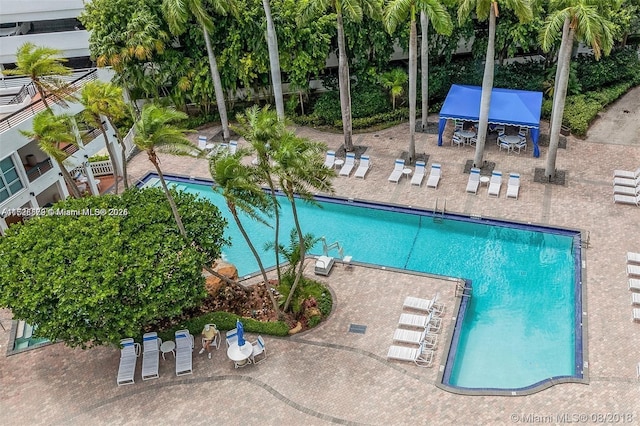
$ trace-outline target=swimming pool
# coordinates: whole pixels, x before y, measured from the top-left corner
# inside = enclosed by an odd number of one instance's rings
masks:
[[[404,207],[340,199],[319,197],[322,208],[302,203],[297,204],[303,230],[318,236],[325,236],[328,242],[338,241],[354,261],[440,275],[465,278],[472,282],[473,294],[471,298],[463,298],[442,379],[444,385],[466,390],[512,390],[527,389],[550,378],[579,379],[583,378],[582,363],[580,232],[449,214],[435,222],[432,212]],[[211,182],[179,179],[179,188],[203,196],[219,206],[223,215],[229,219],[229,230],[233,245],[223,250],[224,256],[236,265],[241,275],[256,273],[257,265],[236,229],[221,196],[211,190]],[[254,221],[243,220],[257,248],[273,240],[273,230]],[[282,239],[286,244],[292,221],[286,200],[282,200]],[[264,253],[264,266],[276,264],[272,253]],[[321,254],[321,246],[315,246],[310,253]]]

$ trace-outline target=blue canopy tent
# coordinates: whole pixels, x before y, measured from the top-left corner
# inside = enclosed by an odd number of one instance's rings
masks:
[[[539,92],[498,88],[493,88],[491,98],[488,122],[492,124],[499,124],[525,127],[529,128],[534,147],[533,156],[538,158],[540,154],[538,144],[540,120],[543,94]],[[454,119],[468,121],[478,121],[479,117],[481,94],[482,90],[480,86],[452,85],[440,112],[438,140],[438,146],[442,145],[442,135],[448,119]]]

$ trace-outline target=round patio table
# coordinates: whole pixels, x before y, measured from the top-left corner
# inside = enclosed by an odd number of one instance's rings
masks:
[[[240,346],[236,343],[232,343],[229,347],[227,351],[227,355],[234,363],[235,368],[242,367],[250,363],[249,358],[253,351],[253,346],[250,342],[246,341],[244,345]]]

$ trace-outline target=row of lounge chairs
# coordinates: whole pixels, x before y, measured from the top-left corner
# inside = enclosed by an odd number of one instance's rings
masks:
[[[135,373],[137,362],[137,358],[140,356],[141,348],[140,344],[135,342],[132,338],[121,339],[121,352],[117,380],[117,385],[135,384]],[[143,380],[159,378],[159,368],[160,348],[162,345],[162,341],[155,332],[144,333],[143,339],[142,352],[143,359],[141,376]],[[188,330],[179,330],[175,332],[175,341],[176,375],[179,376],[187,374],[192,374],[192,355],[194,344],[194,339]]]
[[[421,367],[428,367],[432,365],[439,336],[435,333],[440,331],[442,321],[440,316],[444,311],[444,305],[437,301],[439,294],[437,293],[433,299],[425,299],[408,296],[405,300],[403,306],[406,309],[421,311],[428,315],[422,315],[407,313],[401,313],[398,323],[399,328],[394,331],[393,341],[399,343],[413,346],[405,346],[391,345],[388,351],[387,359],[412,362]]]
[[[502,184],[502,172],[498,171],[493,171],[488,186],[488,195],[491,196],[499,197],[500,195]],[[518,198],[520,185],[520,175],[517,173],[510,173],[507,188],[506,198]],[[466,189],[467,193],[477,194],[481,180],[479,168],[472,168],[471,170]]]
[[[640,167],[636,171],[614,170],[613,190],[614,194],[614,203],[635,205],[640,207]]]
[[[350,176],[356,164],[355,153],[347,153],[344,161],[338,175],[348,177]],[[365,179],[367,173],[372,165],[369,155],[361,155],[359,164],[354,175],[357,178]],[[328,168],[333,168],[336,164],[336,156],[335,151],[330,150],[326,152],[324,166]]]
[[[416,161],[415,166],[415,170],[407,169],[405,167],[405,161],[402,159],[395,159],[394,167],[388,179],[389,182],[398,183],[403,175],[408,175],[413,171],[413,175],[411,179],[411,185],[421,186],[426,174],[426,163],[423,161]],[[426,186],[428,187],[437,188],[442,174],[441,169],[441,165],[437,163],[433,163],[431,167]]]
[[[632,252],[627,252],[626,259],[627,257],[627,271],[629,284],[629,288],[632,292],[631,305],[640,305],[640,282],[640,253]],[[640,308],[633,308],[633,321],[640,321]]]

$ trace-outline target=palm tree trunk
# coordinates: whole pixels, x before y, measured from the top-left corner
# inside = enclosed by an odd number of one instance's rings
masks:
[[[37,90],[40,95],[44,105],[47,110],[51,110],[46,98],[46,94],[38,80],[34,80],[35,85]]]
[[[485,62],[485,66],[483,78],[481,99],[478,128],[475,156],[473,163],[474,167],[482,167],[482,162],[488,127],[488,119],[494,75],[495,36],[496,30],[496,17],[494,4],[490,6],[489,23],[489,34]]]
[[[223,133],[223,138],[225,142],[229,142],[230,138],[230,133],[228,120],[222,85],[218,69],[216,60],[208,33],[208,32],[203,24],[202,29],[204,38],[213,82],[217,106],[221,121]]]
[[[66,168],[61,161],[57,160],[56,161],[60,169],[64,179],[71,191],[72,195],[76,198],[81,198],[82,196],[79,190],[72,177]]]
[[[343,22],[341,11],[337,9],[337,28],[338,46],[339,68],[339,86],[341,107],[344,137],[345,143],[345,150],[349,152],[353,151],[352,133],[351,110],[350,87],[349,68],[346,53],[346,47]]]
[[[116,158],[115,152],[113,152],[113,148],[108,138],[104,125],[101,122],[100,126],[100,130],[103,136],[106,148],[109,156],[112,163],[113,174],[115,187],[115,194],[118,194],[118,178],[116,164],[115,160]]]
[[[227,201],[227,205],[239,229],[257,262],[265,283],[265,287],[268,293],[274,309],[276,313],[280,316],[280,311],[276,300],[271,291],[268,278],[260,257],[252,242],[249,237],[240,220],[236,209],[234,205],[229,201]]]
[[[561,43],[558,53],[558,56],[556,66],[556,70],[554,82],[554,91],[551,116],[550,125],[551,126],[554,114],[556,107],[556,102],[557,98],[555,95],[558,85],[561,69],[561,59],[562,53],[566,48],[566,44],[570,27],[570,21],[567,17],[564,22]]]
[[[169,190],[163,175],[159,166],[156,154],[152,150],[147,152],[150,161],[151,161],[155,168],[169,204],[176,223],[178,227],[180,234],[184,237],[188,239],[186,231],[182,222],[181,217],[178,211],[177,206]]]
[[[421,43],[421,98],[422,102],[421,105],[422,113],[421,124],[423,132],[427,129],[428,109],[428,57],[429,53],[428,38],[428,29],[429,21],[424,11],[420,11],[421,32],[422,36]]]
[[[279,60],[279,54],[278,43],[270,8],[269,0],[264,0],[262,1],[266,17],[267,27],[267,34],[266,34],[270,65],[273,90],[275,101],[277,115],[279,119],[283,120],[285,115],[284,108],[281,78],[281,72]]]
[[[287,192],[287,196],[291,204],[294,221],[299,240],[300,260],[300,264],[293,283],[290,290],[283,309],[286,313],[288,309],[294,293],[302,277],[305,265],[304,266],[305,261],[306,249],[304,239],[298,217],[293,188],[289,185]]]
[[[558,60],[558,66],[562,68],[554,92],[554,104],[549,146],[545,168],[545,176],[550,180],[555,174],[555,166],[558,146],[563,114],[570,71],[571,51],[574,35],[574,29],[570,27],[565,45],[560,52]]]
[[[277,277],[279,284],[281,281],[281,272],[280,268],[279,247],[279,233],[280,225],[279,206],[277,202],[276,196],[275,185],[269,173],[267,173],[267,183],[270,189],[271,196],[274,203],[275,232],[274,243],[275,259],[276,265]]]
[[[116,128],[113,122],[110,118],[107,118],[110,125],[113,130],[114,128],[115,135],[119,145],[121,149],[122,169],[123,184],[125,191],[129,188],[127,168],[126,149],[124,142],[119,135],[119,133]],[[116,190],[117,192],[117,185]]]
[[[412,164],[415,158],[415,135],[417,84],[417,26],[415,16],[415,8],[412,6],[410,26],[409,51],[409,117],[410,137],[408,153],[408,164]]]

